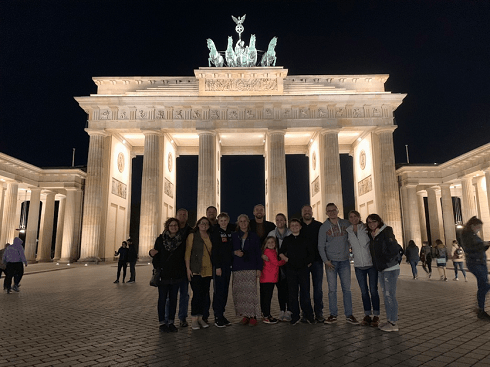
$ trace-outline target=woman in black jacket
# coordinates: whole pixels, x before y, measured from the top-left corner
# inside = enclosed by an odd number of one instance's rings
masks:
[[[387,322],[379,325],[379,329],[383,331],[399,331],[398,327],[396,323],[398,319],[398,305],[396,297],[396,286],[400,271],[401,256],[403,252],[394,235],[392,228],[385,225],[379,215],[375,214],[370,214],[367,218],[367,224],[369,228],[368,234],[370,238],[370,249],[374,267],[378,270],[379,274],[378,279],[383,293],[386,312]]]
[[[158,314],[160,325],[160,330],[167,332],[176,332],[178,331],[174,324],[177,304],[177,296],[180,285],[186,278],[186,270],[184,258],[186,248],[179,230],[179,221],[175,218],[169,218],[165,223],[164,232],[157,238],[153,249],[149,252],[153,260],[153,267],[161,269],[161,281],[158,287],[159,294],[158,303]],[[165,307],[167,296],[169,299],[169,308],[167,317],[165,317]],[[165,323],[165,319],[168,319],[168,324]]]

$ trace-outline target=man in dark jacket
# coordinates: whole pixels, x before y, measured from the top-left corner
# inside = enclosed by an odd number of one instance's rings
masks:
[[[129,250],[128,253],[128,260],[130,267],[130,280],[126,283],[134,283],[135,281],[135,265],[138,259],[138,255],[137,250],[131,239],[129,239],[125,242],[127,242]]]
[[[323,310],[323,297],[322,284],[324,272],[323,271],[323,262],[319,253],[317,243],[318,245],[318,234],[322,223],[315,220],[312,216],[312,207],[309,205],[304,205],[301,210],[302,217],[300,221],[302,226],[301,233],[315,248],[315,256],[311,266],[310,271],[313,287],[314,310],[316,323],[324,323]]]
[[[250,225],[251,231],[256,233],[259,236],[261,245],[269,233],[271,231],[275,229],[275,224],[271,222],[265,220],[265,207],[261,204],[257,204],[254,208],[253,212],[254,218],[250,221]]]

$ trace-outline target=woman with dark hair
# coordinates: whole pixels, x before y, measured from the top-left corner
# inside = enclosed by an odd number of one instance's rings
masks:
[[[250,220],[246,214],[242,214],[238,216],[237,225],[237,232],[232,233],[232,241],[234,258],[232,268],[233,275],[232,286],[232,292],[236,314],[242,317],[240,324],[253,326],[257,326],[257,317],[261,315],[259,294],[258,290],[257,281],[260,277],[263,264],[261,256],[260,239],[256,233],[250,231]]]
[[[419,251],[417,246],[413,240],[410,240],[405,252],[407,261],[411,266],[412,273],[413,277],[414,280],[418,278],[417,265],[420,259],[419,255]]]
[[[453,240],[453,246],[455,249],[452,257],[455,274],[455,278],[453,280],[457,281],[459,280],[458,275],[458,269],[461,271],[464,277],[465,282],[467,282],[467,278],[465,268],[464,270],[464,266],[465,256],[464,251],[460,244],[455,240]]]
[[[447,260],[448,256],[446,247],[443,242],[439,239],[438,238],[435,242],[436,265],[440,276],[440,280],[444,281],[448,281],[446,274],[446,268]]]
[[[348,219],[351,224],[346,230],[354,258],[354,264],[355,274],[360,288],[365,316],[360,325],[377,327],[379,326],[380,304],[378,289],[378,271],[373,265],[369,244],[370,244],[370,239],[367,232],[367,227],[361,220],[359,211],[351,210],[348,215]],[[369,287],[368,284],[368,277],[369,279]]]
[[[431,266],[432,262],[432,254],[431,247],[428,241],[423,241],[422,243],[422,247],[420,251],[420,257],[422,264],[423,269],[427,272],[429,280],[431,278],[432,268]]]
[[[470,272],[474,274],[477,280],[478,289],[477,293],[478,311],[478,318],[490,321],[490,315],[485,310],[485,301],[486,295],[490,289],[490,285],[488,281],[488,273],[486,252],[490,245],[488,241],[483,241],[477,234],[482,228],[483,222],[474,215],[466,224],[462,232],[461,238],[462,242],[462,246],[465,252],[467,268]]]
[[[164,332],[176,332],[178,331],[174,324],[177,304],[177,294],[182,282],[186,282],[185,261],[184,263],[185,246],[182,239],[182,235],[179,231],[179,221],[175,218],[169,218],[165,223],[163,233],[156,239],[154,247],[148,252],[153,259],[153,267],[161,270],[160,284],[158,288],[159,295],[157,308],[160,326],[160,330]],[[168,314],[165,316],[165,308],[167,296],[169,300]]]
[[[191,304],[192,330],[198,330],[201,328],[208,328],[209,324],[203,320],[203,314],[207,297],[209,297],[209,292],[212,275],[212,264],[211,259],[212,243],[210,238],[211,230],[210,221],[205,217],[201,217],[197,222],[193,233],[190,233],[187,239],[185,257],[185,262],[187,270],[187,276],[190,282],[193,293]]]
[[[400,266],[402,250],[395,237],[392,228],[385,225],[379,215],[375,214],[370,214],[367,218],[367,224],[369,228],[368,234],[370,238],[370,249],[374,266],[378,271],[379,281],[383,294],[386,312],[387,322],[379,325],[379,330],[390,332],[399,330],[397,325],[398,317],[398,303],[396,297],[397,280],[400,273]]]

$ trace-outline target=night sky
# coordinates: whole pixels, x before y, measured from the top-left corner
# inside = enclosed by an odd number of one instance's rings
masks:
[[[490,86],[490,2],[465,0],[377,1],[198,1],[69,1],[0,1],[0,151],[40,167],[70,166],[72,157],[72,148],[76,148],[76,165],[86,165],[89,139],[84,130],[87,117],[73,98],[97,92],[92,76],[193,76],[193,70],[207,65],[206,38],[212,38],[220,50],[225,50],[227,36],[237,37],[231,17],[246,14],[244,38],[247,42],[251,33],[257,36],[257,48],[264,50],[273,36],[277,36],[277,65],[288,69],[290,74],[361,74],[382,73],[391,74],[385,86],[388,91],[409,94],[395,113],[397,128],[394,134],[396,163],[406,163],[405,144],[409,146],[411,163],[441,163],[489,142]],[[263,175],[257,167],[257,157],[224,157],[222,169],[228,171],[222,183],[233,187],[223,188],[223,207],[234,215],[244,211],[251,214],[250,202],[263,202]],[[305,178],[291,184],[290,216],[308,199],[308,178],[301,173],[306,157],[292,156],[287,161],[288,176]],[[254,171],[254,189],[241,188],[233,168],[238,161],[240,169]],[[177,191],[177,206],[192,206],[196,199],[191,188]],[[180,157],[177,162],[177,169],[196,166],[196,173],[185,172],[197,183],[197,157]]]

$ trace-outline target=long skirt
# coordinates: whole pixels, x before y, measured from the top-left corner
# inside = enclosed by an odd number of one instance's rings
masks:
[[[261,313],[258,286],[258,279],[256,274],[256,270],[233,271],[232,289],[232,293],[235,307],[236,315],[244,317],[260,317]]]

